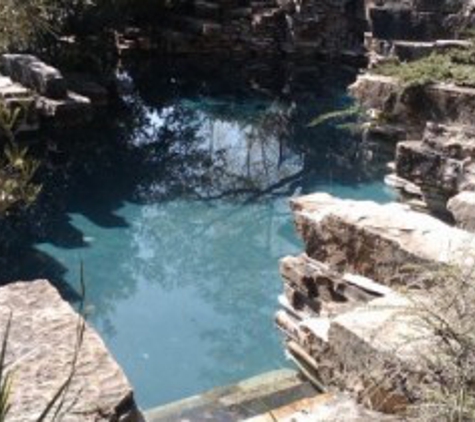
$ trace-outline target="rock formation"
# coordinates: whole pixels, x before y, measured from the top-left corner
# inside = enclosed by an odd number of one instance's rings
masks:
[[[208,0],[191,0],[176,3],[174,8],[165,16],[163,26],[154,36],[148,36],[138,29],[130,28],[117,37],[116,42],[120,52],[124,54],[139,50],[155,49],[168,54],[218,54],[228,56],[272,56],[286,54],[291,56],[306,57],[322,54],[334,57],[345,57],[353,60],[357,57],[362,57],[362,43],[364,30],[366,26],[363,0],[327,0],[323,1],[303,0],[285,0],[245,1],[233,0],[224,1]]]
[[[11,409],[8,415],[8,420],[22,422],[36,420],[72,373],[71,383],[64,393],[62,407],[58,410],[60,400],[54,406],[50,418],[57,409],[61,420],[68,421],[122,421],[127,422],[143,421],[135,403],[132,389],[124,373],[109,353],[103,342],[95,331],[86,323],[82,341],[78,345],[80,328],[83,320],[46,280],[29,282],[17,282],[0,288],[0,318],[3,334],[11,314],[11,329],[8,341],[6,360],[6,370],[12,374],[12,392],[9,398]],[[73,372],[72,367],[77,349],[78,359]]]
[[[469,253],[475,245],[475,236],[465,231],[451,227],[431,216],[413,211],[409,206],[402,204],[379,205],[372,202],[341,200],[325,194],[313,194],[292,201],[297,229],[304,241],[305,253],[299,256],[282,258],[280,270],[284,283],[284,293],[280,298],[281,309],[276,315],[276,323],[284,334],[286,347],[289,355],[312,381],[323,390],[335,387],[351,392],[362,401],[384,412],[397,413],[418,400],[420,381],[424,374],[421,370],[420,360],[423,353],[429,353],[433,344],[433,335],[427,328],[416,322],[415,301],[400,292],[416,286],[423,286],[430,291],[439,287],[424,272],[429,268],[453,266],[470,269],[475,265],[474,257]],[[384,369],[384,384],[375,386],[376,375]],[[425,302],[428,296],[425,292],[414,296]]]
[[[463,86],[442,81],[438,82],[405,84],[396,77],[377,74],[374,68],[385,62],[409,62],[426,57],[433,53],[467,49],[473,48],[471,40],[464,40],[465,32],[475,20],[473,5],[469,0],[435,2],[410,0],[402,3],[388,0],[376,3],[367,2],[367,12],[371,31],[364,36],[370,59],[369,72],[362,74],[350,88],[350,92],[364,108],[372,110],[372,115],[382,116],[375,125],[378,133],[392,134],[395,141],[405,141],[398,143],[394,166],[394,174],[387,178],[388,183],[400,190],[402,198],[418,209],[425,209],[445,218],[452,219],[461,227],[474,230],[473,217],[470,217],[471,202],[468,198],[474,189],[473,138],[473,117],[475,110],[475,89],[470,86]]]
[[[104,105],[107,101],[107,91],[92,81],[85,81],[77,76],[70,79],[64,77],[59,70],[43,62],[35,56],[23,54],[5,54],[0,57],[0,97],[9,108],[13,109],[19,107],[24,113],[24,121],[20,129],[29,130],[37,129],[41,121],[50,122],[58,126],[67,126],[83,124],[89,122],[93,113],[93,106]]]

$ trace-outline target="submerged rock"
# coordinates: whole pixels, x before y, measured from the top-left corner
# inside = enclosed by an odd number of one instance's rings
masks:
[[[6,358],[7,368],[12,374],[12,390],[9,400],[12,405],[7,420],[22,422],[36,420],[72,373],[72,380],[63,397],[59,416],[62,421],[121,421],[128,422],[143,421],[135,402],[132,388],[122,370],[109,353],[104,343],[95,331],[86,323],[83,340],[78,349],[78,329],[84,321],[60,296],[57,290],[48,282],[43,280],[29,282],[17,282],[0,288],[0,319],[3,331],[11,315],[11,326]],[[78,357],[74,370],[71,371],[77,349]],[[60,399],[53,408],[52,415],[58,408]]]

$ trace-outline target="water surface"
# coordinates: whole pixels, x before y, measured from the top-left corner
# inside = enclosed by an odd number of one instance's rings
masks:
[[[250,70],[236,66],[214,65],[208,67],[152,62],[128,67],[121,76],[125,89],[122,104],[102,116],[91,127],[80,130],[44,133],[33,148],[46,159],[41,175],[44,188],[38,205],[27,214],[27,221],[5,229],[5,233],[16,233],[3,248],[2,280],[46,277],[54,281],[66,298],[77,304],[79,265],[82,260],[86,271],[88,315],[133,384],[141,407],[151,407],[287,365],[272,319],[281,285],[277,262],[283,255],[298,253],[303,247],[295,235],[287,203],[290,196],[317,190],[348,198],[372,199],[381,202],[392,200],[392,193],[383,185],[384,162],[390,158],[391,151],[329,123],[312,129],[307,124],[318,114],[350,104],[344,89],[355,75],[346,71],[324,68],[290,68],[277,65]]]

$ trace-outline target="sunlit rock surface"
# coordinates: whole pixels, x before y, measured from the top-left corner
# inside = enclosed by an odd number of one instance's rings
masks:
[[[35,421],[72,373],[72,380],[65,392],[62,399],[57,401],[47,419],[52,417],[58,410],[60,419],[66,421],[122,421],[133,422],[142,420],[135,403],[132,389],[124,373],[109,353],[103,342],[94,330],[86,325],[83,340],[78,350],[78,330],[84,320],[60,296],[56,289],[44,279],[31,282],[18,282],[0,288],[0,321],[4,331],[11,314],[11,330],[8,340],[7,359],[7,369],[11,371],[13,383],[10,397],[11,407],[8,420],[14,422]],[[73,372],[72,368],[76,349],[80,353]]]
[[[463,191],[455,196],[449,200],[448,205],[448,209],[452,214],[458,226],[462,228],[470,231],[475,233],[475,192],[471,191]]]
[[[306,244],[306,252],[309,257],[322,261],[340,270],[352,272],[372,278],[384,284],[390,284],[404,281],[396,275],[403,264],[412,263],[471,264],[465,252],[475,245],[475,238],[469,233],[449,226],[434,217],[412,211],[407,205],[394,203],[380,205],[370,201],[355,201],[338,199],[326,194],[313,194],[293,200],[291,205],[294,211],[297,227]]]
[[[470,87],[456,86],[452,84],[439,83],[429,85],[423,88],[406,89],[403,96],[401,87],[396,78],[368,73],[359,76],[356,82],[350,86],[350,92],[363,107],[381,110],[386,116],[390,116],[392,121],[405,125],[411,139],[419,139],[425,127],[426,122],[430,120],[445,124],[452,124],[471,125],[473,120],[472,116],[475,111],[475,89]]]
[[[392,421],[390,422],[401,420],[394,416],[386,415],[366,409],[346,394],[337,393],[335,394],[324,394],[311,398],[298,401],[286,406],[276,409],[271,412],[266,413],[246,420],[246,422],[273,422],[277,420],[280,422],[310,422],[321,421],[344,422]]]
[[[3,54],[0,58],[0,96],[9,108],[14,109],[19,106],[25,106],[26,95],[29,99],[27,121],[38,117],[42,120],[48,120],[58,126],[72,126],[84,124],[91,120],[93,112],[92,105],[103,104],[106,100],[106,91],[95,84],[88,83],[82,77],[82,83],[67,81],[59,70],[32,55],[22,54]],[[38,124],[34,127],[30,124],[28,129],[38,129]],[[78,90],[81,94],[71,91],[71,87]],[[92,100],[81,93],[91,95]]]
[[[472,192],[475,188],[475,164],[473,160],[475,156],[475,132],[473,126],[453,125],[445,125],[429,122],[426,126],[423,137],[421,141],[406,141],[398,143],[395,164],[395,169],[397,177],[415,184],[420,190],[419,196],[427,205],[430,210],[443,214],[447,214],[448,200],[463,191]],[[455,200],[452,204],[452,209],[457,208],[455,214],[450,210],[461,228],[466,228],[464,221],[469,216],[461,217],[460,206],[454,206],[461,201]]]
[[[167,13],[158,41],[132,28],[125,30],[117,40],[118,48],[121,54],[129,54],[134,51],[141,50],[160,49],[169,54],[209,53],[231,55],[244,55],[257,54],[261,56],[269,56],[280,54],[302,57],[314,57],[318,54],[323,54],[354,59],[363,55],[361,41],[366,24],[363,1],[359,0],[307,1],[286,1],[270,0],[257,2],[232,0],[224,2],[213,0],[204,1],[192,0],[185,5],[179,2],[171,7]]]
[[[277,312],[275,320],[278,328],[283,332],[288,355],[314,384],[323,389],[336,386],[375,408],[388,413],[397,413],[418,400],[420,380],[425,374],[421,358],[426,353],[430,353],[435,341],[434,332],[418,318],[417,308],[431,300],[426,289],[437,289],[433,271],[436,267],[451,265],[468,269],[473,268],[475,235],[450,226],[426,214],[415,212],[406,205],[393,203],[381,205],[368,201],[342,200],[326,194],[314,194],[291,200],[297,228],[305,244],[305,254],[282,258],[280,270],[284,283],[284,291],[279,300],[282,309]],[[374,383],[381,376],[385,379],[384,385]],[[409,297],[405,292],[409,290],[416,292]],[[387,374],[403,374],[401,377]]]

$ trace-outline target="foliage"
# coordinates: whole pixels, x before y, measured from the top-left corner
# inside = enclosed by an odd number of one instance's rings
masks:
[[[413,409],[414,419],[424,421],[470,421],[475,420],[475,285],[474,280],[475,272],[473,268],[463,269],[452,267],[447,267],[430,272],[431,282],[436,286],[431,289],[429,300],[422,298],[418,295],[409,296],[414,304],[413,314],[417,319],[422,328],[434,334],[431,343],[432,353],[419,356],[423,371],[426,375],[425,382],[421,386],[421,393],[420,402]]]
[[[435,52],[424,58],[412,62],[396,63],[387,63],[380,66],[375,69],[376,73],[387,76],[396,77],[406,87],[419,86],[423,86],[439,82],[444,82],[453,83],[464,86],[475,86],[475,48],[467,49],[453,49],[445,53]]]
[[[360,105],[353,105],[344,109],[333,111],[326,113],[320,115],[312,120],[308,125],[310,127],[314,127],[319,126],[328,122],[337,120],[338,121],[345,120],[349,118],[361,116],[363,110]]]
[[[0,217],[5,215],[14,208],[20,206],[27,206],[34,202],[41,190],[41,186],[34,183],[33,179],[40,163],[28,156],[28,149],[19,145],[15,138],[15,127],[18,121],[20,111],[18,108],[12,111],[0,103],[0,138],[5,140],[3,156],[0,156]]]
[[[410,273],[413,281],[400,292],[408,301],[408,305],[391,309],[398,309],[391,318],[394,323],[407,325],[404,342],[393,349],[387,349],[387,355],[370,355],[361,357],[362,361],[357,364],[365,370],[357,376],[364,381],[364,389],[359,392],[359,398],[368,405],[380,410],[385,408],[391,412],[403,413],[406,421],[431,422],[462,422],[475,421],[475,268],[468,269],[452,266],[444,266],[424,267],[414,265],[404,268],[405,272]],[[400,351],[398,347],[409,348],[411,356],[409,365],[407,351]],[[339,379],[333,381],[338,385],[345,384]],[[401,394],[410,401],[398,400]],[[405,356],[401,361],[397,358],[402,352]],[[348,373],[340,376],[346,378],[353,375]],[[346,359],[356,358],[352,356]]]
[[[26,47],[33,37],[44,30],[48,29],[48,18],[51,14],[52,8],[52,0],[2,0],[0,3],[0,51],[5,51],[9,48],[22,48]]]

